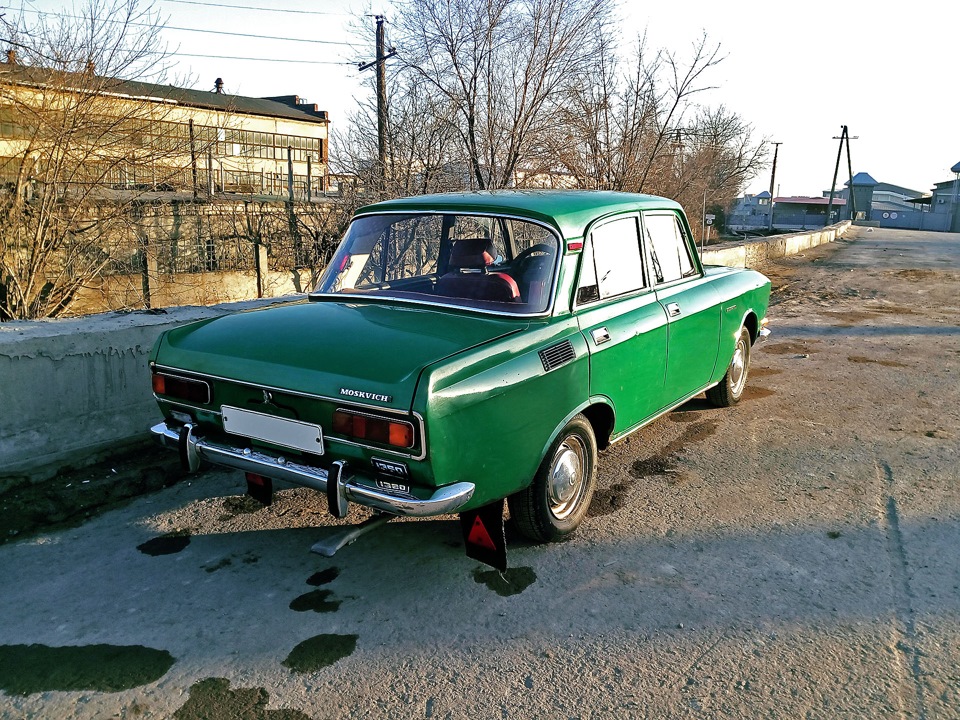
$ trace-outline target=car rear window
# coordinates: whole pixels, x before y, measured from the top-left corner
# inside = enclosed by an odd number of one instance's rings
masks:
[[[449,304],[490,311],[523,314],[543,312],[548,309],[559,256],[559,240],[551,230],[536,223],[508,217],[466,214],[405,213],[361,216],[354,220],[316,288],[318,294],[362,294],[433,303]]]

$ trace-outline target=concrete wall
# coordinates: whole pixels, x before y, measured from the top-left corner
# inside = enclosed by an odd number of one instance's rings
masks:
[[[151,393],[148,357],[154,342],[163,330],[186,322],[223,315],[228,312],[279,302],[274,299],[207,307],[187,307],[168,310],[106,314],[66,320],[0,323],[0,493],[21,482],[46,479],[65,467],[78,467],[145,440],[147,427],[161,419]]]
[[[206,307],[180,307],[157,311],[117,312],[64,320],[0,323],[0,494],[16,484],[45,479],[67,466],[77,467],[147,439],[146,429],[160,419],[150,388],[148,357],[154,342],[163,330],[188,322],[273,303],[294,300],[297,296]],[[759,241],[728,243],[707,248],[703,257],[705,263],[742,267],[761,267],[769,259],[797,253],[840,236],[850,224],[846,222],[815,232],[772,237]]]
[[[151,308],[169,308],[190,305],[208,305],[243,301],[257,296],[257,279],[253,270],[198,273],[158,274],[149,278]],[[144,308],[143,276],[139,275],[109,275],[91,281],[81,288],[68,310],[69,315],[85,315],[109,312],[118,308]],[[312,289],[310,270],[295,269],[286,272],[268,271],[263,273],[261,290],[264,298],[284,297]]]
[[[813,231],[773,236],[754,240],[723,243],[706,247],[702,255],[702,262],[706,265],[719,265],[737,267],[761,268],[769,260],[796,254],[806,249],[825,243],[832,242],[843,235],[850,226],[850,221],[845,221]]]

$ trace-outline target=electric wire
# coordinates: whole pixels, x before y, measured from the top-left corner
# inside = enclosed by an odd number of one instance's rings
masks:
[[[244,10],[309,15],[344,16],[349,16],[349,13],[328,12],[318,11],[250,6],[229,4],[212,2],[201,2],[198,0],[160,0],[163,2],[206,7],[220,7]]]
[[[354,66],[355,62],[337,61],[330,61],[308,60],[257,57],[228,56],[201,54],[178,52],[172,52],[169,56],[176,57],[185,57],[211,59],[220,59],[244,61],[305,64],[318,65],[335,65]]]
[[[350,47],[350,43],[339,41],[319,40],[303,38],[293,38],[277,36],[271,36],[248,33],[241,33],[200,28],[194,28],[165,25],[156,25],[144,23],[104,20],[108,22],[146,28],[153,28],[157,30],[170,30],[259,39],[329,45],[345,46]],[[47,12],[26,9],[22,11],[39,15],[50,15],[67,19],[80,20],[85,20],[85,18],[65,13]]]

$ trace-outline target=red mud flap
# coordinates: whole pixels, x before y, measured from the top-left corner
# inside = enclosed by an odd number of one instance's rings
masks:
[[[467,556],[486,564],[502,572],[507,571],[506,542],[503,515],[503,502],[502,500],[471,511],[460,513],[460,520]]]
[[[252,472],[246,472],[247,490],[247,494],[255,500],[266,506],[271,505],[273,491],[271,479]]]

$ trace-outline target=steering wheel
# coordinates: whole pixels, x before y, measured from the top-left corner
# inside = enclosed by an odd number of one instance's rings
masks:
[[[544,272],[552,261],[556,253],[556,247],[546,243],[538,243],[518,253],[513,262],[519,280],[525,281],[528,274],[540,274]]]

